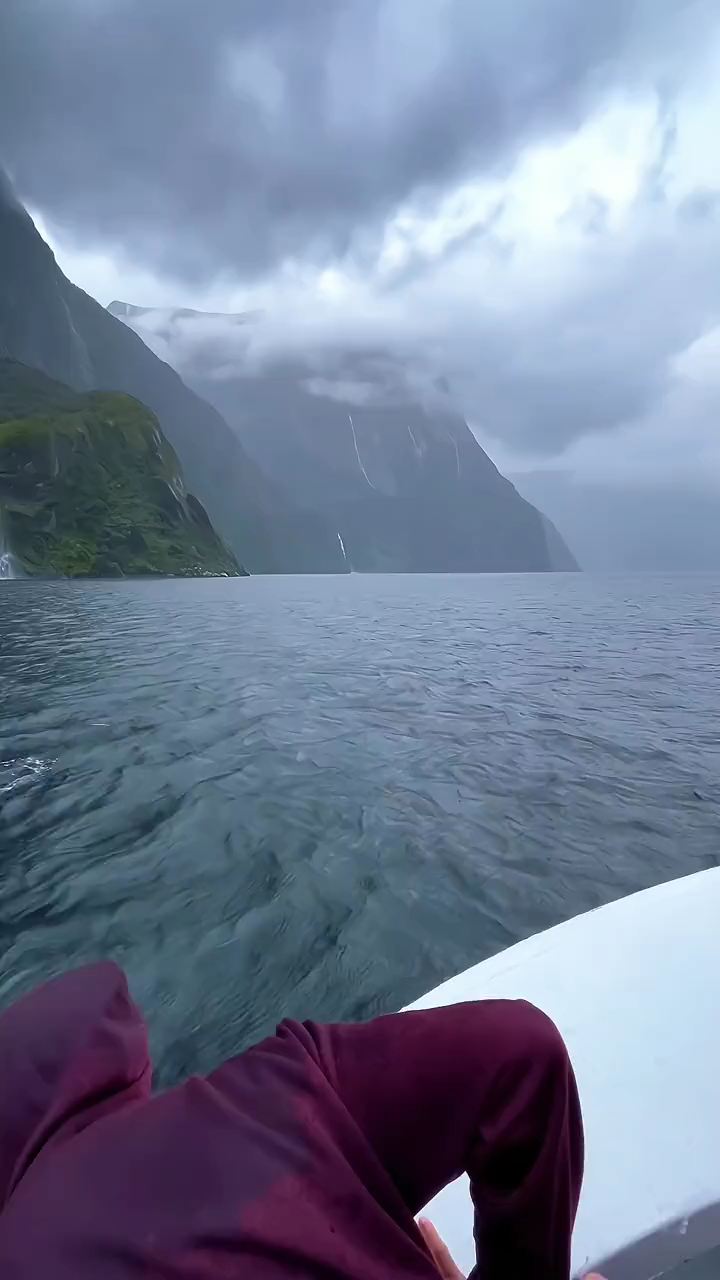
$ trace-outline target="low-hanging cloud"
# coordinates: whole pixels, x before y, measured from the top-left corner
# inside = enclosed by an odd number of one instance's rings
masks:
[[[309,307],[303,283],[273,284],[274,300],[238,325],[237,318],[200,318],[160,310],[135,325],[146,341],[190,378],[198,371],[221,378],[256,375],[281,360],[301,360],[315,370],[307,385],[312,392],[353,403],[387,401],[388,394],[426,399],[439,370],[447,376],[454,405],[463,411],[493,454],[497,445],[537,463],[562,456],[579,439],[592,438],[593,447],[573,454],[573,466],[595,471],[599,449],[616,455],[604,470],[610,483],[623,472],[623,449],[615,440],[635,424],[654,423],[664,447],[648,460],[648,477],[672,478],[672,439],[683,456],[683,473],[696,469],[704,485],[708,480],[705,451],[699,448],[690,421],[684,426],[681,407],[687,397],[687,418],[695,423],[700,403],[704,406],[698,431],[715,434],[708,402],[720,409],[718,385],[706,363],[691,382],[677,376],[685,355],[720,321],[720,239],[715,218],[698,219],[688,237],[683,212],[670,206],[652,214],[641,204],[629,215],[622,236],[600,236],[584,230],[571,258],[564,240],[552,255],[539,248],[554,285],[537,299],[527,290],[529,263],[501,264],[486,277],[489,296],[484,300],[476,282],[481,269],[474,255],[420,275],[401,293],[387,295],[357,286],[350,299],[319,298]],[[645,424],[637,440],[651,451],[652,438]],[[505,304],[499,309],[491,289],[505,287]],[[634,446],[633,470],[637,470],[638,449]],[[368,353],[385,351],[384,361]],[[707,396],[697,389],[706,380]]]
[[[685,356],[720,324],[720,184],[715,173],[715,119],[720,108],[720,13],[712,0],[509,0],[503,7],[464,0],[222,0],[4,0],[0,17],[0,159],[67,259],[69,272],[102,258],[121,291],[128,263],[144,285],[131,302],[175,301],[244,315],[204,318],[168,306],[136,322],[148,343],[190,377],[199,369],[218,377],[252,376],[277,360],[303,359],[313,393],[353,400],[397,393],[366,361],[381,352],[406,393],[433,394],[439,372],[447,376],[451,395],[492,453],[614,477],[638,472],[645,449],[648,476],[667,484],[677,457],[705,483],[716,453],[711,440],[718,389],[706,372],[691,382],[678,374]]]

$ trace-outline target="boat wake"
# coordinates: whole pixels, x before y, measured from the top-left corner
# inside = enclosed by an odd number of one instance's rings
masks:
[[[7,795],[14,791],[23,789],[28,787],[49,773],[53,762],[36,757],[23,757],[4,761],[0,759],[0,796]]]

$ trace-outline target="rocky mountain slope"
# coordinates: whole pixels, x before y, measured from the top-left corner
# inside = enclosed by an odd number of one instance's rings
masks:
[[[185,375],[237,431],[244,447],[276,483],[330,524],[349,566],[361,571],[537,571],[578,568],[555,526],[520,496],[487,457],[441,384],[413,386],[408,370],[382,353],[313,353],[313,360],[276,361],[261,372],[241,367],[249,333],[263,318],[254,314],[219,316],[179,309],[148,309],[117,301],[109,309],[182,365]],[[227,377],[228,357],[232,355],[239,375]]]
[[[215,528],[251,572],[341,571],[346,567],[335,536],[318,515],[298,509],[290,497],[267,479],[217,411],[188,388],[172,368],[159,359],[134,332],[65,278],[27,213],[18,203],[0,171],[0,356],[12,357],[78,390],[116,390],[131,394],[156,413],[166,437],[177,453],[189,486],[206,507]]]
[[[557,547],[550,547],[544,518],[516,492],[480,447],[463,419],[446,407],[425,408],[422,404],[388,396],[384,404],[357,404],[343,398],[343,380],[319,383],[328,394],[313,394],[297,371],[275,369],[269,377],[246,379],[235,388],[226,381],[201,384],[240,432],[243,444],[272,478],[293,489],[298,501],[324,515],[335,529],[351,568],[362,571],[455,572],[490,571],[546,571],[558,566]]]
[[[106,392],[79,393],[14,360],[0,359],[0,517],[4,543],[21,573],[46,576],[201,575],[236,575],[241,571],[233,555],[217,537],[202,505],[186,489],[177,458],[161,431],[156,417],[143,405],[125,394]]]

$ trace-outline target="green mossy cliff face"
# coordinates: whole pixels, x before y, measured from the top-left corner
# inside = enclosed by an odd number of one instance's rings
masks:
[[[236,575],[244,572],[214,532],[203,506],[186,491],[177,457],[161,431],[156,418],[145,406],[125,394],[100,392],[78,393],[13,360],[0,360],[0,515],[5,540],[23,571],[28,575],[109,577],[149,575],[186,576]]]
[[[186,386],[172,368],[156,356],[130,328],[65,278],[29,217],[13,195],[2,169],[0,156],[0,356],[15,359],[80,392],[113,389],[133,396],[156,413],[164,435],[176,452],[189,488],[203,504],[216,530],[251,573],[343,572],[346,568],[335,533],[320,517],[297,507],[289,494],[270,482],[243,449],[239,439],[219,414]],[[0,0],[0,28],[7,0]]]

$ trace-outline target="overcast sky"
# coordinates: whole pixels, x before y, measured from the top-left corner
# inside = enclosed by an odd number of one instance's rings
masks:
[[[252,329],[255,352],[327,342],[398,349],[446,373],[476,431],[504,470],[559,466],[618,484],[683,482],[720,487],[720,4],[712,0],[315,0],[0,0],[0,158],[69,276],[105,303],[114,297],[149,306],[177,304],[226,312],[262,308],[266,318]]]

